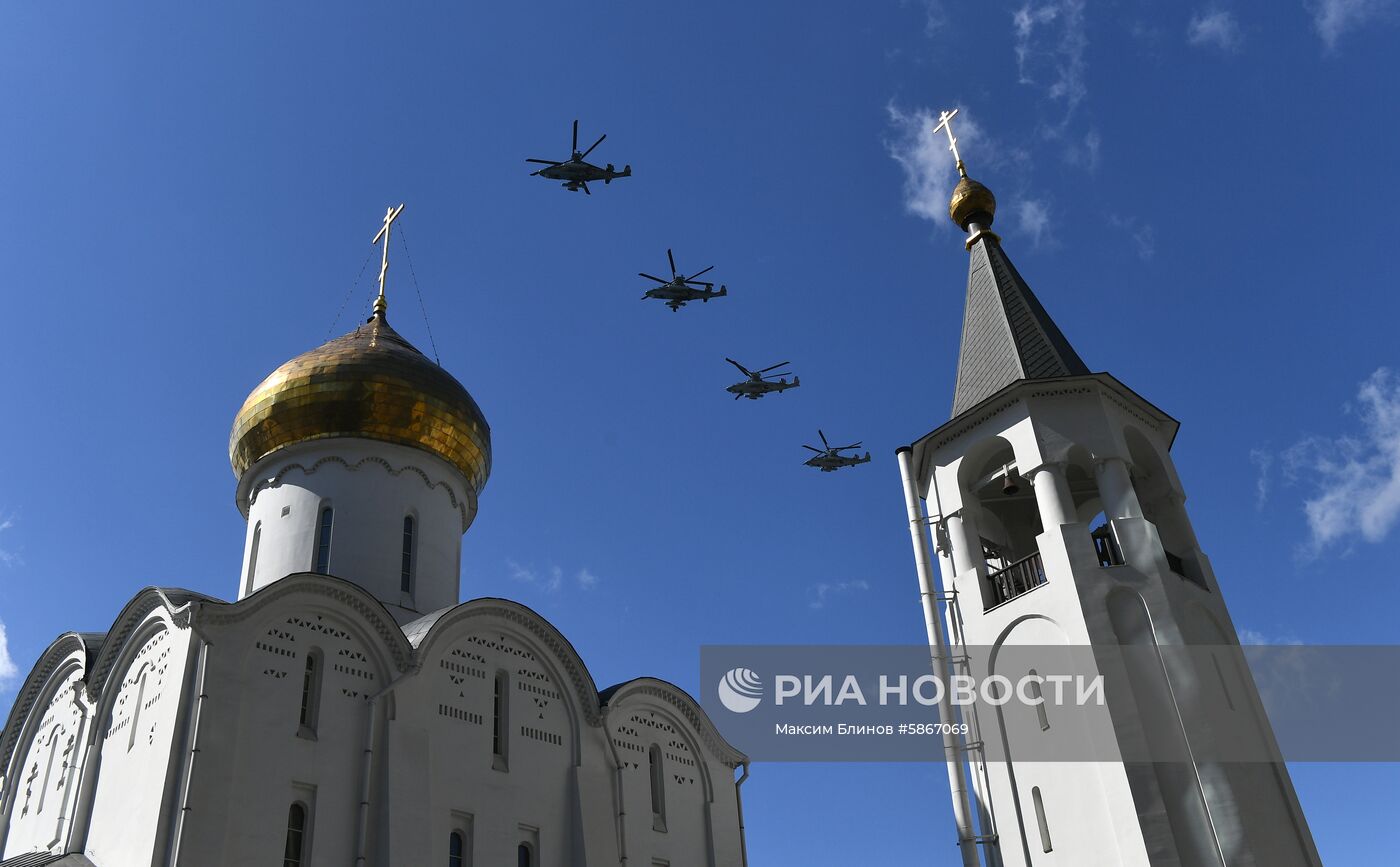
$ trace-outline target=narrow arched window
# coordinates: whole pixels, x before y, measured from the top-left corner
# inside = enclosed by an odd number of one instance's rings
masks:
[[[517,867],[534,867],[533,851],[528,843],[520,843],[517,850]]]
[[[301,867],[305,863],[306,823],[306,807],[299,802],[291,804],[288,817],[283,867]]]
[[[149,671],[149,666],[142,670],[139,678],[135,700],[131,713],[131,721],[127,748],[129,752],[134,746],[140,724],[140,716],[143,709],[144,697]]]
[[[412,583],[414,562],[415,520],[411,514],[404,517],[403,526],[402,550],[401,565],[401,592],[408,593],[412,592]]]
[[[495,675],[493,693],[493,720],[492,737],[493,753],[496,767],[504,769],[504,763],[507,757],[508,745],[508,718],[509,680],[506,672],[502,670]]]
[[[249,553],[244,595],[251,594],[253,587],[260,544],[261,522],[255,524]]]
[[[663,756],[660,747],[653,743],[649,750],[649,766],[651,801],[654,829],[659,830],[665,830],[665,806]]]
[[[462,832],[453,831],[450,837],[449,848],[449,867],[464,867],[465,862],[464,859],[465,841]]]
[[[1052,852],[1052,845],[1042,798],[1040,787],[1032,787],[1032,798],[1042,845],[1044,853]]]
[[[1042,679],[1034,668],[1029,670],[1031,698],[1035,705],[1039,725],[1042,731],[1047,731],[1050,727],[1041,685]]]
[[[329,507],[324,507],[321,512],[317,538],[316,554],[314,571],[323,574],[328,574],[332,535],[333,521],[333,509]]]
[[[323,663],[321,651],[314,649],[307,653],[304,669],[299,721],[301,728],[298,733],[305,735],[314,735],[318,717],[320,689]]]

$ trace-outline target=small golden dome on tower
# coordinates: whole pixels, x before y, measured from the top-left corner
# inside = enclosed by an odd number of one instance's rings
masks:
[[[979,182],[971,179],[963,174],[952,194],[949,206],[950,217],[961,228],[965,230],[973,217],[984,214],[985,226],[990,226],[996,209],[996,200],[990,189]]]
[[[369,322],[281,365],[252,391],[236,416],[230,436],[230,461],[237,476],[269,454],[297,443],[333,437],[357,437],[416,447],[436,455],[456,467],[479,495],[491,472],[490,428],[473,398],[453,376],[425,356],[389,326],[378,306]]]

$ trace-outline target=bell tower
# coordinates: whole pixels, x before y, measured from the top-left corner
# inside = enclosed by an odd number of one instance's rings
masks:
[[[988,865],[1181,865],[1187,867],[1317,865],[1321,863],[1285,767],[1281,762],[1219,762],[1191,758],[1215,737],[1219,709],[1228,703],[1233,734],[1274,748],[1273,735],[1249,672],[1237,655],[1237,634],[1209,559],[1198,543],[1185,507],[1186,493],[1169,452],[1179,423],[1108,373],[1090,371],[1010,260],[992,226],[997,202],[989,189],[970,178],[958,158],[959,181],[951,198],[950,216],[967,234],[969,273],[951,419],[900,451],[912,526],[931,526],[942,590],[932,588],[924,531],[914,533],[932,638],[946,628],[954,660],[965,647],[974,667],[990,673],[999,648],[1018,645],[1088,647],[1102,660],[1100,649],[1190,647],[1228,651],[1209,672],[1169,654],[1155,670],[1107,678],[1107,726],[1122,756],[1140,756],[1145,742],[1179,744],[1182,761],[1055,762],[1015,760],[1035,753],[1033,740],[1054,723],[1016,728],[998,714],[980,714],[980,742],[1004,744],[1005,752],[985,762],[965,745],[974,809],[954,781],[954,806],[966,864],[973,849]],[[941,616],[929,597],[955,602]],[[947,112],[940,125],[955,146]]]

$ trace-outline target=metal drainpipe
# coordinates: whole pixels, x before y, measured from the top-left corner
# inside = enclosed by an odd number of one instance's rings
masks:
[[[101,735],[101,720],[98,715],[100,698],[87,693],[85,685],[85,697],[91,706],[92,724],[88,729],[83,768],[79,781],[78,795],[74,810],[74,820],[70,830],[69,847],[80,853],[85,853],[87,836],[91,819],[91,813],[102,749],[105,739]]]
[[[209,648],[212,644],[194,622],[198,608],[190,613],[190,629],[201,642],[195,680],[196,698],[190,721],[189,749],[181,784],[180,808],[167,857],[168,863],[173,867],[178,863],[180,847],[186,817],[190,809],[190,794],[196,757],[199,751],[198,745],[203,706],[206,695],[205,689]]]
[[[905,496],[910,536],[915,558],[927,636],[935,672],[941,678],[947,678],[947,645],[936,604],[936,590],[929,561],[926,534],[922,528],[925,521],[919,504],[911,467],[911,449],[906,446],[896,450]],[[972,827],[969,799],[962,767],[963,760],[958,737],[954,732],[955,721],[951,701],[950,690],[944,690],[938,706],[939,720],[944,731],[943,742],[960,852],[964,867],[980,867],[981,861]]]
[[[626,865],[628,861],[626,844],[625,817],[625,804],[622,771],[623,767],[617,752],[615,743],[608,725],[610,717],[610,708],[605,708],[603,714],[603,723],[605,735],[614,763],[615,771],[617,806],[617,822],[619,845],[620,864]]]
[[[374,743],[377,731],[378,705],[381,698],[395,689],[401,682],[419,671],[418,667],[413,667],[399,675],[382,690],[370,697],[369,702],[370,707],[366,743],[363,751],[361,793],[356,834],[356,851],[355,866],[360,867],[368,862],[366,854],[369,818],[371,775]]]
[[[749,777],[749,761],[742,762],[743,772],[741,776],[736,782],[736,803],[738,810],[739,832],[741,848],[741,867],[747,867],[747,856],[745,830],[743,814],[741,789],[742,785]]]

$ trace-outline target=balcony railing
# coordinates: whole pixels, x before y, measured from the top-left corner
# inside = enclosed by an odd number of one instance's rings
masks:
[[[1009,601],[1047,582],[1041,556],[1038,551],[1030,555],[1012,563],[988,576],[992,591],[992,599],[986,607],[990,608]]]

